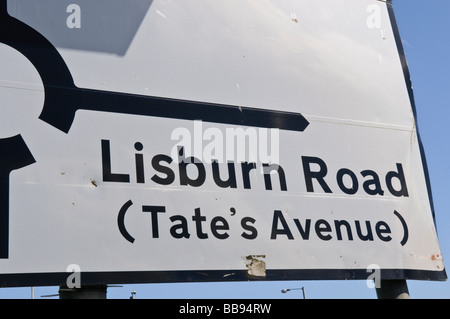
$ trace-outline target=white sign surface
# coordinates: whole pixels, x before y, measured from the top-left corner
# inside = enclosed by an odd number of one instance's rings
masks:
[[[416,129],[412,93],[391,5],[374,0],[270,1],[134,1],[133,5],[119,1],[80,1],[76,2],[47,0],[34,3],[27,1],[0,1],[0,122],[1,174],[0,285],[64,285],[69,271],[80,270],[82,283],[201,281],[262,279],[366,279],[370,269],[380,269],[382,278],[445,279],[446,275],[435,229],[424,159]]]

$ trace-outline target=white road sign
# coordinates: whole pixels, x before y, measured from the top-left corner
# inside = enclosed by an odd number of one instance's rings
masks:
[[[434,216],[425,160],[417,131],[412,90],[391,3],[372,0],[270,1],[171,1],[155,0],[109,1],[1,0],[0,11],[0,286],[62,285],[76,272],[84,284],[145,282],[313,279],[365,279],[377,268],[384,279],[411,279],[444,280],[446,276],[434,224]]]

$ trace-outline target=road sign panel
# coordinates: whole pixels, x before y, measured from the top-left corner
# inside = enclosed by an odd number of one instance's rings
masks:
[[[78,1],[76,7],[68,1],[47,0],[36,3],[0,1],[0,87],[2,108],[0,178],[0,285],[64,285],[75,268],[83,284],[145,282],[310,279],[366,279],[377,266],[383,279],[446,279],[446,275],[436,233],[427,173],[415,119],[414,102],[391,4],[372,0],[275,2],[229,1],[174,2],[135,0],[138,9],[122,2]]]

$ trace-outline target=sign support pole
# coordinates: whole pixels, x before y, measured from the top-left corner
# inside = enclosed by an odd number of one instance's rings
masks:
[[[376,289],[378,299],[410,299],[409,291],[408,289],[406,280],[380,280],[380,287]]]
[[[88,286],[83,286],[79,288],[69,288],[66,286],[60,286],[59,291],[59,299],[106,299],[107,289],[107,285],[86,285]]]

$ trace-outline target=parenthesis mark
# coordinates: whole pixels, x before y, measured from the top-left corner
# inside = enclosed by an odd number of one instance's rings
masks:
[[[125,217],[125,215],[129,207],[133,204],[131,200],[128,200],[121,208],[119,212],[117,221],[119,230],[123,237],[131,243],[132,243],[136,240],[127,232],[124,221]]]
[[[231,216],[233,216],[237,213],[236,212],[235,208],[231,207],[230,210],[232,212]]]
[[[406,222],[402,216],[396,211],[394,209],[394,213],[399,219],[402,224],[404,231],[404,235],[402,241],[400,242],[402,246],[404,246],[408,240],[409,235],[408,228]]]

